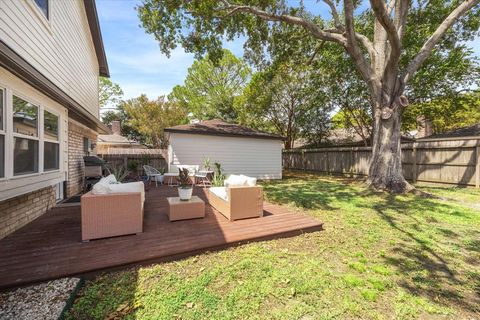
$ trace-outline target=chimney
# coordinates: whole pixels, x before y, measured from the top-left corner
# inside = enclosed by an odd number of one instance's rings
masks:
[[[111,127],[113,134],[121,135],[121,125],[120,121],[116,120],[111,122]]]
[[[431,120],[427,118],[423,115],[417,117],[418,132],[416,136],[416,138],[421,138],[429,136],[433,134],[433,125]]]

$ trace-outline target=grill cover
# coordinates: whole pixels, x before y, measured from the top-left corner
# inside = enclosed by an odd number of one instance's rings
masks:
[[[83,157],[85,166],[103,166],[105,163],[105,161],[97,156],[85,156]]]

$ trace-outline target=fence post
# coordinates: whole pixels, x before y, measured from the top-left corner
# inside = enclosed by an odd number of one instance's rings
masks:
[[[326,163],[326,171],[329,176],[330,173],[329,158],[329,152],[327,151],[325,151]]]
[[[417,142],[415,142],[413,143],[412,152],[412,162],[413,160],[412,167],[412,182],[415,183],[417,182],[417,157],[416,153],[417,149]]]
[[[476,148],[476,159],[475,164],[476,162],[475,171],[475,184],[476,188],[480,188],[480,140],[477,140]]]
[[[355,147],[351,147],[350,152],[350,165],[349,172],[350,170],[350,175],[353,177],[355,171],[354,168],[353,149]]]
[[[301,151],[302,157],[302,166],[304,171],[306,171],[306,163],[305,150],[302,149]]]

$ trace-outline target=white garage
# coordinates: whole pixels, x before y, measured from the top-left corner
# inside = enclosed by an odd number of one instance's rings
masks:
[[[212,168],[215,162],[219,162],[226,174],[242,174],[262,179],[282,179],[282,150],[283,144],[282,137],[277,135],[254,130],[241,126],[224,122],[220,120],[210,120],[197,123],[172,127],[165,129],[169,141],[168,160],[170,173],[178,165],[199,165],[202,169],[204,158],[210,158]]]

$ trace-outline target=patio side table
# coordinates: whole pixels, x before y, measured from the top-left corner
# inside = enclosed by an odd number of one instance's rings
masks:
[[[192,196],[191,200],[185,201],[181,201],[179,197],[167,197],[168,205],[168,216],[170,221],[185,220],[190,219],[201,218],[205,217],[205,205],[204,201],[197,196]]]

